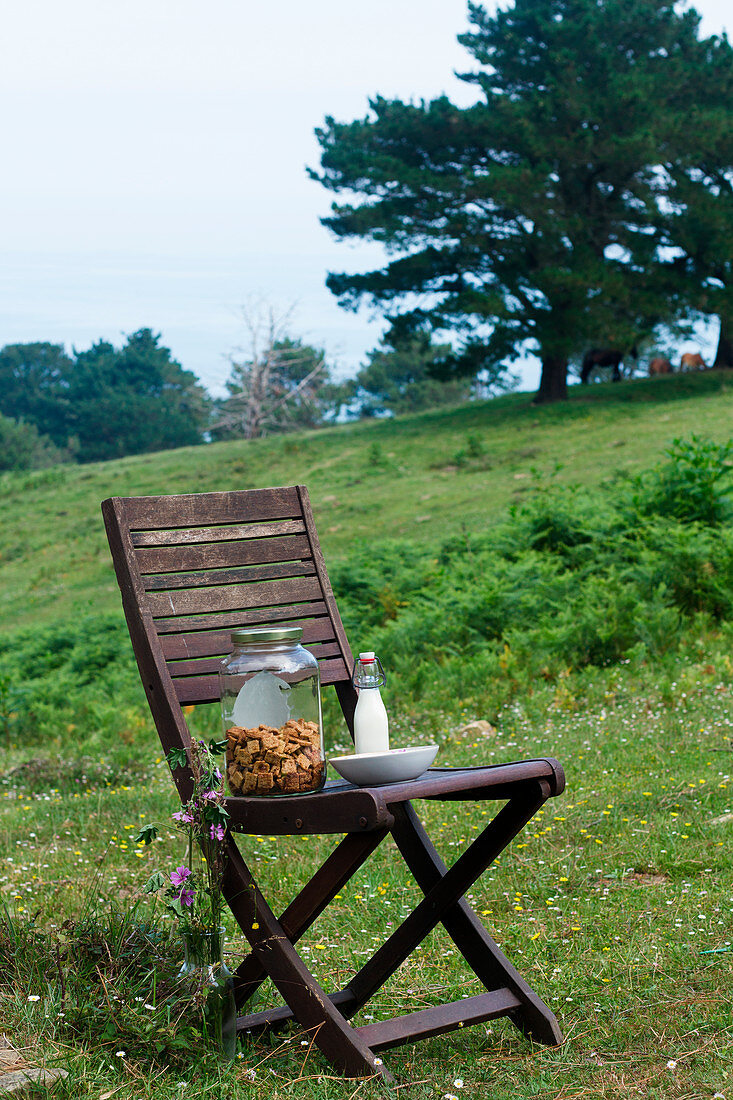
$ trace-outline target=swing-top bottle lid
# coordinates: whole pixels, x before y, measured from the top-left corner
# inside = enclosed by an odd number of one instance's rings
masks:
[[[386,682],[386,677],[380,661],[374,651],[359,652],[359,661],[355,661],[352,673],[352,681],[357,688],[373,688],[383,686]]]

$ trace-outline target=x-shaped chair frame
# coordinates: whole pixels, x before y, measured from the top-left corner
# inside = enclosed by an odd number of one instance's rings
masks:
[[[251,948],[234,973],[238,1007],[243,1010],[267,976],[282,996],[283,1006],[238,1017],[238,1033],[277,1029],[293,1021],[311,1033],[315,1044],[338,1071],[348,1076],[389,1075],[378,1055],[383,1050],[505,1015],[532,1040],[555,1045],[562,1040],[555,1016],[501,952],[465,898],[472,886],[550,797],[561,794],[565,778],[557,760],[546,758],[473,768],[432,768],[414,781],[363,788],[332,780],[321,792],[277,797],[250,796],[225,799],[230,818],[224,891],[229,907]],[[255,622],[302,622],[305,641],[319,658],[322,682],[335,685],[348,727],[352,729],[356,695],[350,679],[352,660],[323,560],[305,487],[161,497],[111,498],[102,507],[128,625],[141,676],[164,751],[191,746],[182,705],[218,700],[217,662],[227,651],[230,628]],[[322,988],[295,945],[389,834],[424,897],[341,989],[329,993]],[[349,1023],[440,923],[484,988],[484,993],[361,1026]],[[278,917],[263,894],[236,841],[236,834],[342,836],[325,862]],[[412,800],[492,802],[497,812],[449,868],[444,864],[412,806]],[[183,766],[172,774],[183,802],[191,795],[191,772]]]

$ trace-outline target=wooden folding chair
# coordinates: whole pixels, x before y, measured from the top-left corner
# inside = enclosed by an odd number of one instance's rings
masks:
[[[239,1017],[238,1032],[278,1027],[292,1020],[311,1032],[318,1047],[337,1070],[350,1077],[387,1072],[376,1055],[385,1049],[505,1015],[533,1040],[554,1045],[562,1040],[555,1017],[498,948],[463,896],[551,795],[560,795],[565,782],[561,766],[550,758],[471,768],[433,767],[418,779],[363,789],[336,780],[319,792],[273,797],[228,797],[226,803],[231,822],[224,888],[227,902],[251,948],[236,971],[236,1000],[241,1009],[268,975],[284,1000],[282,1007]],[[259,490],[105,500],[102,508],[131,638],[148,701],[165,752],[191,744],[181,705],[218,702],[217,664],[231,650],[230,630],[244,625],[282,623],[303,625],[303,641],[319,659],[322,685],[333,684],[350,730],[357,696],[350,680],[352,659],[319,546],[306,488],[297,486]],[[295,947],[298,941],[389,833],[424,897],[342,989],[326,994]],[[356,1028],[348,1023],[440,922],[486,990],[480,994]],[[279,917],[273,912],[234,841],[234,832],[264,835],[344,834],[325,862]],[[491,820],[448,869],[433,846],[410,802],[416,799],[491,801],[500,807]],[[173,778],[183,801],[191,792],[190,771],[178,769]]]

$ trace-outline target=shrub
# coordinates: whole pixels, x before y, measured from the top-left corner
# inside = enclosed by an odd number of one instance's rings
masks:
[[[14,471],[38,469],[69,461],[69,454],[59,449],[48,436],[40,435],[35,425],[6,417],[0,414],[0,471]]]
[[[719,444],[692,436],[690,440],[676,439],[666,453],[670,459],[648,473],[634,479],[633,505],[641,515],[671,517],[684,522],[697,522],[708,525],[719,525],[731,516],[731,478],[733,474],[733,442]]]
[[[0,732],[15,743],[22,741],[32,757],[45,756],[51,751],[57,752],[68,742],[83,743],[85,753],[119,754],[123,758],[130,756],[132,746],[147,739],[151,723],[125,627],[121,617],[110,615],[90,615],[71,623],[30,629],[0,638]]]
[[[631,493],[624,482],[596,491],[542,486],[502,524],[479,537],[451,536],[434,560],[408,543],[374,552],[356,551],[334,574],[334,587],[349,609],[349,632],[370,631],[370,644],[384,653],[399,678],[402,703],[434,699],[507,699],[522,680],[526,691],[537,674],[555,676],[567,669],[609,665],[631,656],[659,655],[675,648],[686,626],[700,613],[722,622],[733,614],[733,533],[721,523],[729,503],[726,491],[730,448],[695,439],[673,443],[669,460],[634,482]],[[401,596],[388,615],[385,611],[385,592],[392,589]],[[512,654],[512,675],[508,678],[506,654]],[[504,680],[501,688],[487,678]]]

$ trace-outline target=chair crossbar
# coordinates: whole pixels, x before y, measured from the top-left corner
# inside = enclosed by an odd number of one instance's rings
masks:
[[[521,1000],[509,988],[498,988],[485,993],[395,1017],[352,1029],[364,1039],[371,1050],[378,1051],[442,1034],[463,1027],[504,1016],[521,1007]],[[237,1018],[237,1033],[251,1034],[261,1031],[277,1031],[294,1021],[293,1011],[286,1006],[281,1006]],[[348,1007],[349,997],[346,989],[329,994],[329,999],[336,1008]]]
[[[379,1051],[443,1034],[461,1027],[479,1023],[506,1015],[522,1005],[518,997],[508,989],[500,988],[486,993],[441,1005],[431,1007],[412,1013],[373,1023],[355,1029],[371,1049]]]

